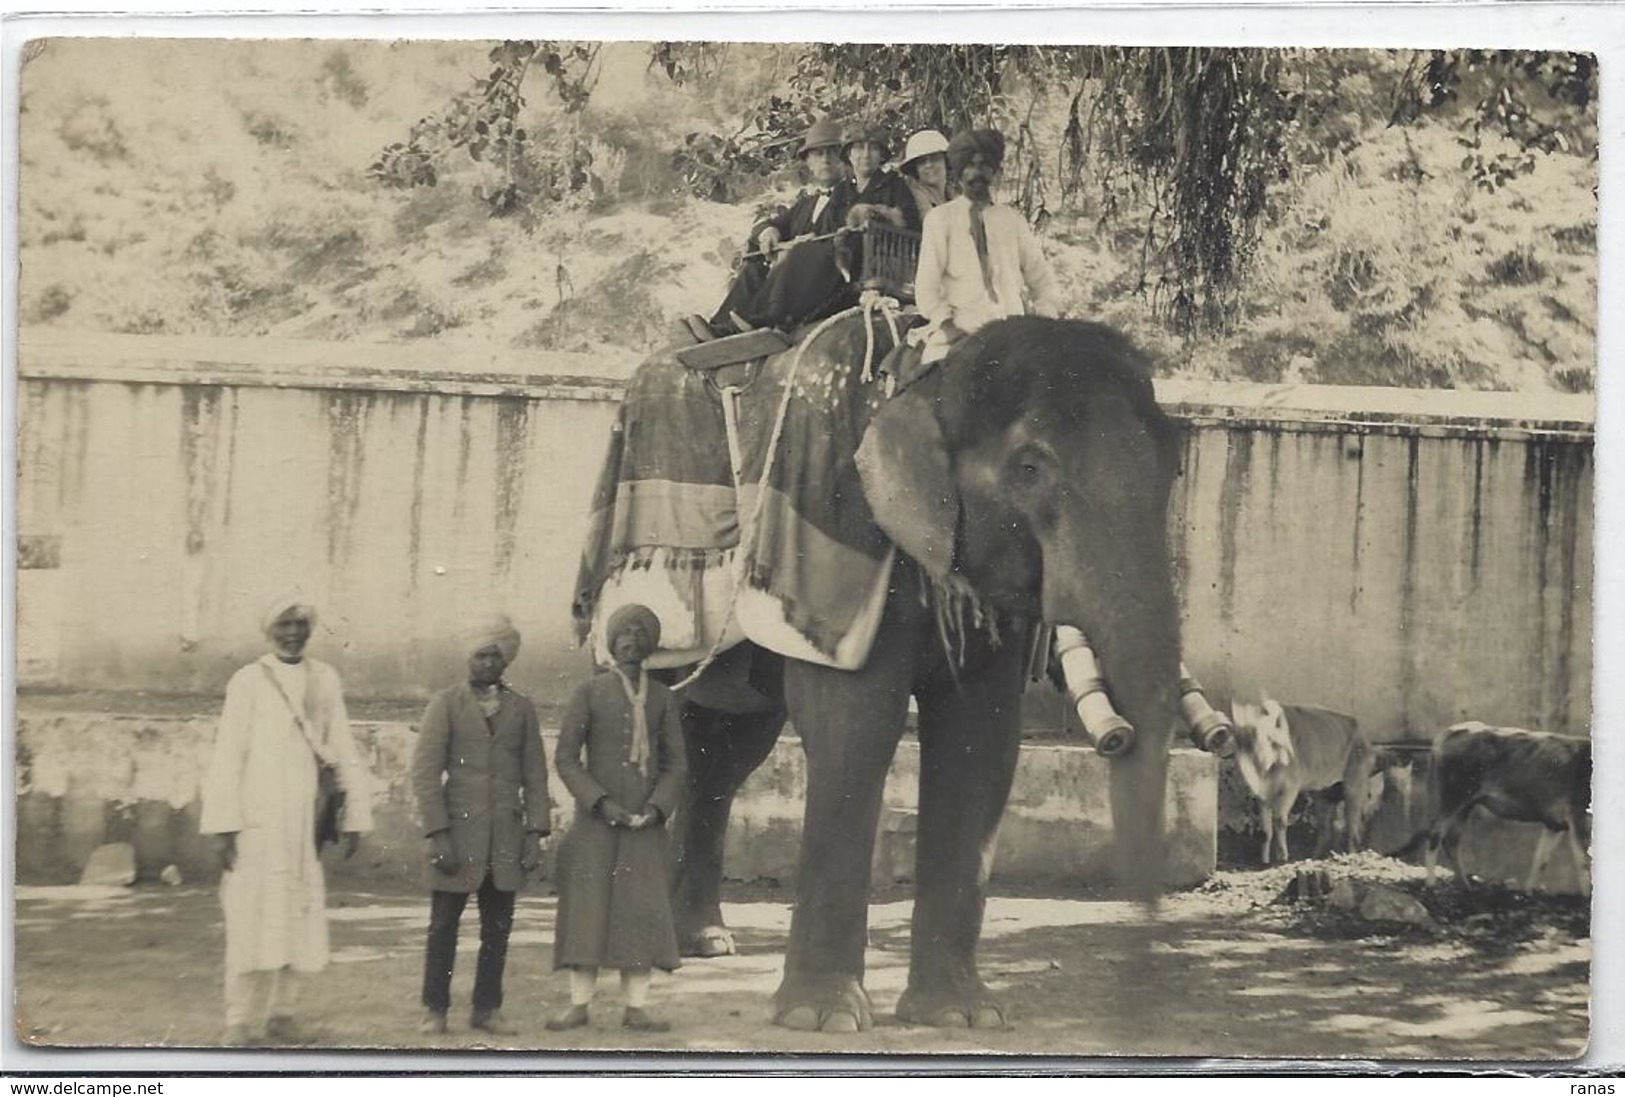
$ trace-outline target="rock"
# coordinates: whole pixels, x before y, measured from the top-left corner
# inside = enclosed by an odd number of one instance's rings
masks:
[[[1398,922],[1428,928],[1437,928],[1437,924],[1422,903],[1406,893],[1382,884],[1375,884],[1368,890],[1359,907],[1359,914],[1367,920]]]
[[[169,886],[179,886],[185,881],[179,867],[171,863],[163,869],[160,875],[161,882]]]
[[[1323,869],[1299,869],[1282,894],[1284,899],[1291,901],[1305,901],[1318,902],[1324,899],[1330,888],[1329,874]]]
[[[101,845],[93,850],[81,874],[80,885],[115,886],[128,886],[134,884],[136,877],[135,851],[132,844],[124,842]]]
[[[1328,896],[1328,904],[1334,908],[1347,911],[1354,911],[1360,904],[1361,896],[1350,879],[1344,878],[1338,880],[1331,890]]]

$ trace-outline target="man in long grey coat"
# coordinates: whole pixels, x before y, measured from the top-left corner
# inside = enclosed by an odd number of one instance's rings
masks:
[[[517,890],[541,862],[541,841],[550,831],[550,802],[538,717],[532,701],[508,687],[502,676],[518,651],[520,636],[504,616],[477,625],[465,634],[469,679],[435,695],[425,712],[414,754],[412,780],[422,825],[429,841],[428,883],[433,894],[421,1000],[427,1012],[419,1030],[427,1034],[445,1033],[459,922],[470,892],[476,894],[481,922],[481,941],[473,993],[470,1027],[500,1036],[518,1031],[501,1018],[503,973]]]

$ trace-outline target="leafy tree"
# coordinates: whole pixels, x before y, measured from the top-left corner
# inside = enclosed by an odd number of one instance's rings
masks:
[[[1508,50],[1437,50],[1416,55],[1406,72],[1404,84],[1392,116],[1395,123],[1410,122],[1424,112],[1458,107],[1464,98],[1471,100],[1466,126],[1459,140],[1467,152],[1460,165],[1482,189],[1491,190],[1533,170],[1536,154],[1567,152],[1596,155],[1596,120],[1597,76],[1595,56],[1589,54]],[[1486,132],[1502,135],[1516,146],[1515,152],[1487,152],[1484,140]]]
[[[541,203],[558,201],[593,186],[592,156],[578,126],[571,126],[567,138],[548,149],[536,146],[520,119],[527,102],[522,90],[527,74],[534,68],[542,69],[567,117],[577,119],[588,103],[597,78],[598,45],[508,40],[490,50],[488,58],[492,66],[488,76],[476,79],[472,89],[455,97],[443,111],[423,118],[412,127],[407,141],[388,145],[368,170],[383,185],[399,187],[435,186],[448,158],[460,150],[473,160],[493,166],[493,180],[476,185],[475,194],[486,203],[492,216],[517,215],[532,222]]]
[[[815,118],[827,115],[882,128],[898,136],[926,127],[948,132],[994,124],[1009,138],[1005,174],[1017,206],[1040,228],[1059,211],[1092,216],[1104,230],[1127,225],[1139,234],[1141,290],[1175,329],[1188,335],[1224,330],[1240,312],[1243,271],[1295,165],[1319,164],[1350,149],[1377,97],[1390,96],[1390,124],[1407,125],[1428,114],[1455,118],[1461,127],[1464,173],[1488,189],[1532,168],[1536,154],[1595,150],[1596,66],[1589,55],[1511,51],[1387,52],[1278,49],[1077,47],[858,43],[792,46],[793,64],[779,86],[741,111],[731,132],[688,132],[671,154],[678,176],[690,193],[720,202],[746,199],[793,165],[800,136]],[[393,186],[434,186],[448,157],[457,150],[495,165],[494,182],[477,190],[495,216],[534,215],[539,206],[597,186],[579,123],[595,82],[597,46],[516,40],[490,51],[491,72],[441,112],[418,122],[407,141],[386,147],[371,172]],[[649,65],[677,85],[714,84],[724,69],[727,45],[662,41],[651,46]],[[547,156],[536,151],[521,123],[526,75],[539,67],[572,126]],[[1490,132],[1507,137],[1517,152],[1492,151],[1483,139]]]

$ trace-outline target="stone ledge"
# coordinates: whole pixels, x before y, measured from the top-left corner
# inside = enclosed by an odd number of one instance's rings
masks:
[[[35,328],[20,336],[18,366],[22,379],[440,393],[550,400],[618,401],[640,356],[630,352],[608,355],[515,349],[476,340],[394,344],[284,339],[143,335]],[[1538,438],[1559,441],[1590,441],[1594,434],[1596,400],[1590,394],[1518,393],[1218,381],[1176,377],[1156,379],[1157,397],[1174,416],[1196,426],[1244,427],[1265,426],[1287,431],[1399,434],[1432,437]]]
[[[23,711],[17,716],[18,880],[29,884],[75,880],[91,850],[107,841],[132,841],[142,878],[156,878],[166,864],[177,864],[188,879],[212,878],[208,849],[197,833],[197,789],[212,737],[214,717]],[[1011,799],[1002,824],[993,875],[1006,882],[1100,883],[1109,876],[1111,826],[1104,760],[1081,746],[1030,744],[1022,749]],[[798,740],[786,736],[742,789],[735,803],[724,862],[729,878],[794,880],[805,789],[805,762]],[[329,861],[335,879],[370,884],[410,884],[418,878],[423,840],[413,818],[408,772],[414,732],[409,723],[357,721],[355,726],[373,777],[374,833],[356,862]],[[1170,772],[1169,822],[1173,883],[1186,886],[1207,877],[1215,867],[1217,823],[1217,765],[1209,755],[1185,749],[1174,751]],[[918,745],[910,738],[901,743],[886,784],[886,801],[876,845],[877,885],[911,875],[919,767]],[[557,828],[567,824],[570,812],[561,782],[550,772]],[[556,734],[544,731],[551,757]]]

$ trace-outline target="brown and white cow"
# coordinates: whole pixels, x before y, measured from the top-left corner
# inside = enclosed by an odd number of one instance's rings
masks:
[[[1353,716],[1314,706],[1285,705],[1266,697],[1257,705],[1236,701],[1232,706],[1237,749],[1235,757],[1244,781],[1261,803],[1261,820],[1265,838],[1262,857],[1265,864],[1288,860],[1287,827],[1289,816],[1300,793],[1314,793],[1341,785],[1347,849],[1359,848],[1368,818],[1372,748]],[[1330,848],[1330,811],[1321,824],[1317,855]]]
[[[1426,833],[1425,859],[1428,883],[1432,884],[1439,849],[1445,849],[1462,884],[1469,882],[1456,854],[1463,825],[1475,807],[1482,806],[1505,820],[1543,824],[1524,890],[1532,891],[1558,842],[1566,838],[1577,869],[1582,892],[1590,893],[1585,849],[1590,839],[1591,744],[1589,740],[1511,727],[1495,727],[1472,720],[1452,726],[1438,736],[1433,744],[1432,785],[1436,795],[1435,820]]]

